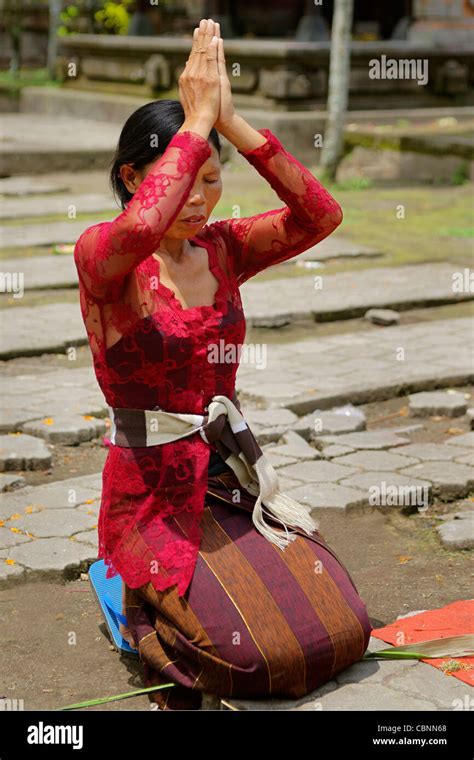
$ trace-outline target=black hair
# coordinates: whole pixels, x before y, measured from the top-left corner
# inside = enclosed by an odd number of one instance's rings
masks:
[[[180,100],[162,99],[145,104],[132,113],[123,126],[110,170],[110,182],[114,195],[123,209],[133,196],[127,189],[119,173],[120,165],[129,164],[139,170],[149,163],[157,159],[165,150],[171,140],[185,121],[185,114]],[[217,130],[213,127],[210,132],[208,139],[216,148],[220,156],[221,144]]]

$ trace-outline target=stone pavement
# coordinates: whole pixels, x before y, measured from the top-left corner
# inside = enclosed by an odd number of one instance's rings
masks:
[[[304,319],[325,321],[363,315],[377,300],[386,305],[406,308],[415,305],[453,302],[473,298],[471,293],[452,293],[452,266],[441,264],[428,267],[425,265],[325,275],[322,280],[323,289],[315,292],[313,277],[285,278],[260,283],[246,282],[241,289],[248,325],[272,327]],[[0,334],[0,358],[56,352],[73,343],[77,345],[87,342],[78,304],[60,303],[37,305],[33,309],[21,306],[21,290],[69,287],[77,286],[77,277],[73,260],[66,255],[3,260],[1,270],[5,283],[3,288],[16,302],[15,306],[6,308],[2,317],[9,325],[9,330]],[[431,328],[434,335],[439,328],[425,325],[417,325],[425,338]],[[340,336],[340,341],[357,342],[359,337]],[[466,338],[466,322],[457,321]],[[382,333],[377,331],[377,342],[383,343]],[[383,296],[378,294],[377,283],[382,285]],[[391,327],[390,335],[401,335]],[[320,341],[310,351],[319,350]],[[18,274],[22,274],[22,281],[17,283]],[[64,225],[81,223],[64,221]],[[63,326],[58,332],[57,325]]]
[[[76,214],[94,213],[113,210],[117,213],[121,213],[111,194],[79,194],[69,193],[65,195],[49,195],[34,198],[30,197],[19,199],[8,198],[3,200],[0,209],[0,219],[23,219],[31,217],[41,217],[57,215],[62,215],[67,219],[72,210]]]
[[[453,264],[439,263],[384,268],[380,267],[328,275],[318,272],[314,275],[288,279],[281,278],[260,282],[251,280],[243,285],[241,293],[248,324],[257,327],[278,325],[304,319],[322,321],[361,316],[371,307],[403,309],[457,302],[474,299],[474,292],[467,289],[461,293],[453,291],[453,276],[462,271]]]
[[[0,332],[0,359],[10,359],[14,357],[40,355],[44,353],[64,353],[69,347],[87,344],[87,339],[78,301],[74,303],[54,303],[31,307],[20,306],[3,309],[1,313],[2,322],[9,327]]]
[[[461,318],[412,324],[387,328],[374,327],[363,332],[326,336],[282,344],[268,344],[265,366],[243,361],[239,367],[237,384],[238,390],[255,401],[262,401],[268,406],[283,406],[299,414],[349,401],[356,404],[389,398],[400,394],[404,390],[409,392],[472,382],[474,375],[472,349],[474,333],[472,319]]]
[[[71,118],[59,115],[49,116],[41,114],[11,113],[3,113],[2,118],[2,126],[0,146],[0,175],[32,173],[48,173],[63,169],[70,171],[92,167],[106,169],[107,163],[111,158],[120,132],[120,125],[109,122],[97,122],[79,118]]]
[[[450,502],[463,498],[474,488],[474,432],[451,436],[442,444],[410,444],[410,433],[418,425],[408,425],[401,429],[369,431],[359,429],[365,422],[358,413],[353,420],[340,409],[331,413],[346,420],[341,428],[355,431],[324,435],[324,418],[317,412],[302,419],[286,420],[290,428],[276,440],[262,446],[278,473],[281,486],[311,511],[321,509],[353,510],[358,509],[402,510],[411,512],[428,510],[433,496]],[[0,494],[0,583],[46,575],[58,579],[82,571],[85,561],[97,557],[91,547],[97,547],[96,531],[101,489],[101,472],[38,486],[28,486]],[[468,501],[453,504],[451,515],[442,517],[439,540],[450,548],[471,548],[474,544],[474,505]],[[15,470],[13,459],[6,459],[5,436],[0,436],[1,470]],[[265,428],[254,428],[250,411],[246,416],[260,443],[266,438]],[[334,449],[334,443],[340,443],[338,456],[326,456],[326,450]],[[12,446],[18,446],[18,436],[12,436]]]
[[[256,401],[265,401],[266,406],[284,406],[300,414],[346,402],[361,403],[395,396],[404,389],[420,391],[442,385],[461,385],[472,381],[474,370],[471,354],[473,330],[472,323],[467,317],[386,328],[371,328],[364,332],[327,336],[283,344],[265,344],[264,367],[255,363],[249,343],[247,352],[248,362],[244,353],[237,377],[237,390]],[[80,386],[79,393],[75,393],[75,411],[81,414],[103,414],[98,409],[106,410],[91,369],[49,370],[36,386],[35,374],[18,377],[13,384],[5,377],[0,384],[5,395],[3,431],[17,430],[20,423],[33,417],[16,416],[18,410],[41,410],[41,416],[50,416],[64,405],[70,408],[70,387]],[[61,352],[72,346],[85,343],[84,330],[78,305],[51,304],[46,306],[3,310],[14,317],[0,338],[0,358],[41,353],[47,350]],[[91,410],[92,397],[97,405]],[[56,329],[61,323],[61,335]]]
[[[260,700],[222,698],[220,709],[252,711],[267,710],[318,711],[332,710],[399,711],[438,711],[469,708],[464,706],[471,704],[473,690],[469,685],[454,677],[446,675],[438,669],[426,663],[415,660],[380,660],[359,661],[348,668],[320,688],[297,700],[274,699]],[[376,652],[393,646],[375,637],[370,637],[367,653]],[[419,610],[410,614],[419,614]]]

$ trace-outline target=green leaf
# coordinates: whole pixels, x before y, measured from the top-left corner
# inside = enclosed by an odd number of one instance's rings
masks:
[[[455,657],[469,657],[474,656],[474,634],[465,634],[451,637],[441,638],[393,647],[376,652],[365,654],[362,659],[374,659],[378,658],[387,659],[421,659]]]
[[[75,704],[68,705],[60,708],[56,708],[55,711],[64,711],[83,708],[97,705],[128,698],[147,693],[175,686],[174,683],[163,684],[163,685],[144,688],[136,691],[120,694],[108,697],[100,698],[87,701]]]

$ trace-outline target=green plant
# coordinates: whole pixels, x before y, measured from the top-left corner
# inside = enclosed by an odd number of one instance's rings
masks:
[[[469,181],[469,168],[467,162],[464,162],[459,165],[453,173],[451,179],[451,183],[454,185],[461,185]]]
[[[59,36],[64,36],[70,33],[75,19],[79,16],[79,10],[77,6],[71,6],[66,7],[60,14],[60,19],[62,23],[58,28],[57,32]]]
[[[129,10],[133,0],[122,0],[122,2],[114,2],[114,0],[108,0],[102,9],[98,10],[94,15],[95,20],[99,26],[99,30],[109,34],[126,34],[128,30],[130,19]]]

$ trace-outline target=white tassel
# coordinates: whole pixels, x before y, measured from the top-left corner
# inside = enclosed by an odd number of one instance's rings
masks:
[[[297,532],[289,533],[288,528],[300,528],[310,535],[317,529],[317,524],[301,504],[286,494],[280,492],[277,474],[273,467],[266,462],[264,471],[259,465],[258,460],[253,468],[256,473],[260,485],[259,494],[254,506],[252,519],[255,526],[260,533],[282,550],[287,547],[290,542],[296,540]],[[267,507],[266,514],[282,523],[284,532],[271,527],[264,521],[262,504]]]

